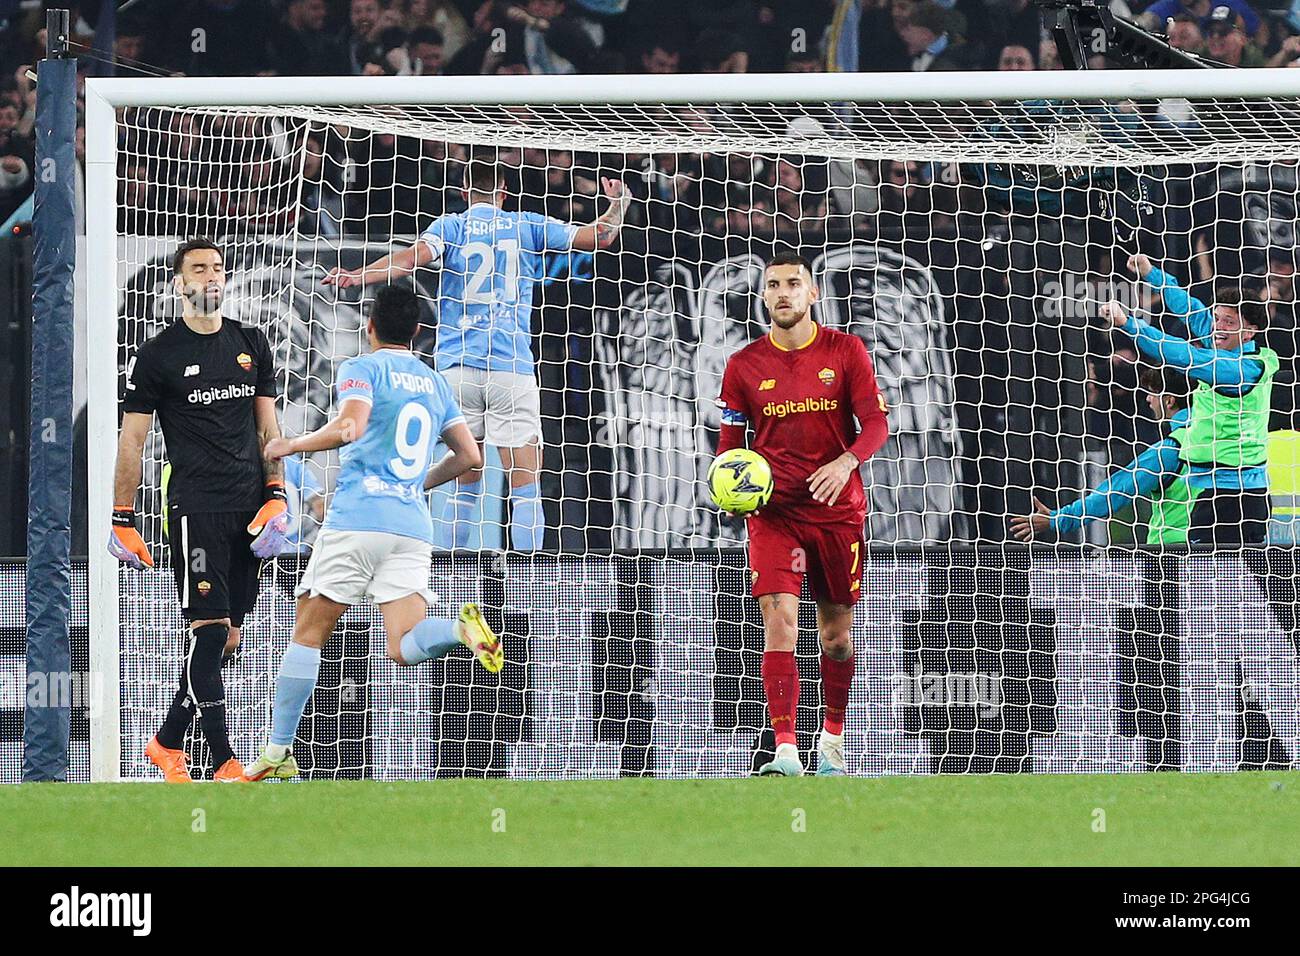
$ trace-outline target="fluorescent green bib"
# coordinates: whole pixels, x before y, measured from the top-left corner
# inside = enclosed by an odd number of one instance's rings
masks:
[[[1191,463],[1236,468],[1261,466],[1267,462],[1267,439],[1273,377],[1279,367],[1279,359],[1274,351],[1263,347],[1254,357],[1263,363],[1264,371],[1260,380],[1244,397],[1224,396],[1205,383],[1199,383],[1193,397],[1190,424],[1184,430],[1187,434],[1180,443],[1182,460]]]
[[[1200,490],[1189,486],[1185,478],[1188,470],[1185,466],[1176,478],[1152,499],[1152,509],[1145,544],[1156,545],[1185,544],[1187,540],[1193,506]],[[1172,433],[1170,437],[1181,445],[1188,428],[1184,427]]]

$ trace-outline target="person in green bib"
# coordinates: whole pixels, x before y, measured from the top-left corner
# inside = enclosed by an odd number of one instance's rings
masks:
[[[1163,368],[1146,370],[1142,376],[1149,406],[1157,422],[1168,423],[1169,435],[1145,449],[1128,464],[1109,475],[1103,483],[1082,498],[1052,511],[1034,497],[1034,514],[1013,517],[1010,522],[1011,531],[1018,540],[1029,541],[1049,530],[1062,534],[1074,532],[1091,521],[1108,518],[1141,498],[1150,498],[1153,507],[1144,543],[1153,546],[1186,544],[1194,501],[1199,492],[1186,484],[1188,467],[1180,458],[1181,439],[1186,433],[1189,417],[1187,380],[1175,372]]]
[[[1267,470],[1267,438],[1273,380],[1280,364],[1275,351],[1257,346],[1253,339],[1267,327],[1267,305],[1232,288],[1216,289],[1216,303],[1212,308],[1186,293],[1170,275],[1154,267],[1145,255],[1132,255],[1128,267],[1161,295],[1167,312],[1186,326],[1189,334],[1186,340],[1165,332],[1134,316],[1117,300],[1104,304],[1099,311],[1103,320],[1132,337],[1141,356],[1149,362],[1178,370],[1195,382],[1189,424],[1180,437],[1180,458],[1188,465],[1187,485],[1199,492],[1192,511],[1188,543],[1220,545],[1263,544],[1266,540],[1270,511]]]

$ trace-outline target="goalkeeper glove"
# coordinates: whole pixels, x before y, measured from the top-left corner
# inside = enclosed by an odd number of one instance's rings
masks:
[[[112,514],[112,527],[108,544],[108,552],[118,560],[137,570],[154,566],[154,562],[148,548],[135,527],[135,511],[130,508],[115,508]]]
[[[250,548],[258,558],[273,558],[282,552],[286,544],[289,519],[287,512],[287,498],[282,482],[273,481],[266,484],[267,499],[248,526],[248,533],[255,536],[255,540],[250,544]]]

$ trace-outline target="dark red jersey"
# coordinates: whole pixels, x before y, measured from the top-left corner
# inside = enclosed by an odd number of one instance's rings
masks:
[[[861,338],[815,325],[809,344],[791,351],[778,346],[768,334],[730,357],[723,375],[721,396],[722,422],[718,453],[744,445],[746,426],[754,428],[753,450],[762,455],[772,467],[775,483],[773,498],[763,512],[798,521],[863,525],[867,505],[860,473],[856,470],[832,507],[812,499],[807,479],[819,468],[851,450],[861,463],[881,448],[888,436],[887,404],[878,387],[870,357]]]

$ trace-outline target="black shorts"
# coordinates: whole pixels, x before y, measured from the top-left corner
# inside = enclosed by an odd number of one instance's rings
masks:
[[[1188,538],[1189,544],[1207,544],[1228,546],[1265,543],[1271,512],[1270,494],[1266,489],[1229,490],[1225,489],[1205,489],[1196,497],[1193,507]]]
[[[180,515],[172,511],[168,520],[170,552],[181,608],[186,621],[230,618],[232,626],[241,627],[244,617],[256,602],[261,561],[249,548],[253,540],[246,527],[256,514],[255,510],[236,512],[211,512]]]

